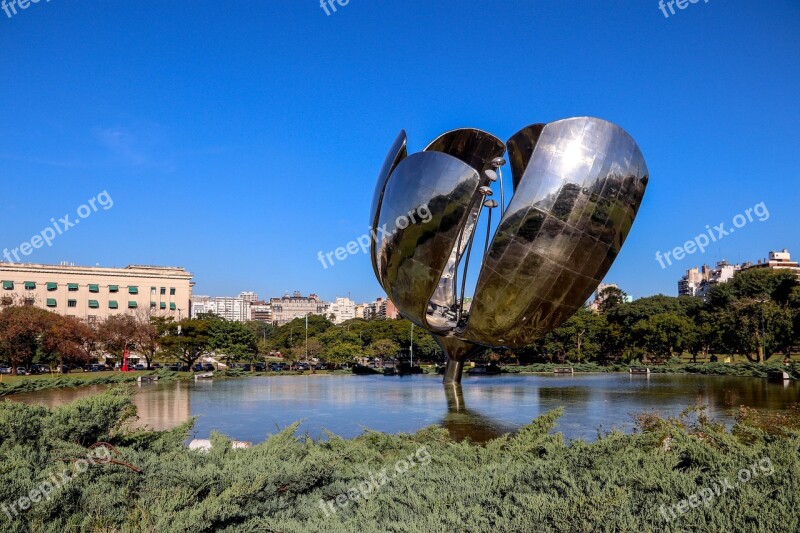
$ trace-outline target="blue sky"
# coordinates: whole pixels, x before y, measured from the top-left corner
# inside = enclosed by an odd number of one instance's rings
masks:
[[[50,0],[37,3],[9,18],[0,10],[0,179],[6,188],[0,216],[0,248],[14,248],[50,224],[104,190],[114,199],[114,207],[94,214],[27,258],[30,262],[115,266],[157,264],[184,266],[195,274],[196,293],[218,295],[254,290],[267,297],[294,290],[366,300],[382,295],[366,255],[355,255],[325,271],[316,257],[364,234],[376,175],[396,132],[405,127],[415,152],[445,130],[468,126],[485,129],[505,139],[527,124],[583,115],[599,116],[621,125],[639,142],[652,177],[642,209],[621,255],[607,278],[637,297],[658,293],[675,294],[675,283],[687,267],[724,258],[734,261],[754,260],[785,246],[799,258],[797,152],[800,145],[800,3],[793,1],[714,0],[692,4],[666,19],[655,0],[605,1],[354,1],[327,17],[316,0],[243,0],[238,2]],[[770,219],[750,224],[715,244],[705,255],[695,254],[664,270],[655,260],[655,252],[669,250],[763,201]]]

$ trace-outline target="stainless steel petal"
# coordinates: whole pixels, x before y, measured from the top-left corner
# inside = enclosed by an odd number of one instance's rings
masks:
[[[509,139],[507,143],[510,164],[512,171],[512,180],[513,190],[516,190],[521,179],[527,167],[545,124],[534,124],[523,129]]]
[[[388,153],[379,174],[373,196],[370,214],[370,225],[373,233],[377,231],[377,225],[378,217],[385,189],[391,174],[400,161],[407,157],[407,135],[405,130],[401,130]],[[371,239],[371,257],[374,273],[378,275],[376,259],[376,252],[375,241]]]
[[[456,333],[461,339],[480,344],[500,346],[519,346],[528,344],[561,324],[583,304],[605,275],[619,252],[631,227],[648,182],[648,171],[640,150],[631,137],[619,127],[601,119],[583,117],[564,120],[548,124],[536,135],[537,125],[525,129],[509,141],[513,169],[517,171],[531,151],[521,178],[515,178],[515,193],[494,237],[479,277],[470,317],[465,331]]]
[[[377,222],[378,234],[375,256],[377,277],[390,298],[402,314],[420,326],[437,331],[448,331],[452,326],[441,313],[428,314],[429,304],[436,291],[463,227],[467,222],[481,180],[478,171],[459,159],[444,153],[433,151],[410,155],[396,166],[389,179],[384,191]],[[405,228],[397,222],[426,204],[432,217],[426,222],[418,217]]]
[[[426,152],[434,151],[446,153],[461,160],[479,172],[490,168],[492,160],[503,155],[505,151],[505,144],[498,138],[484,131],[472,128],[464,128],[447,132],[436,139],[425,148]]]

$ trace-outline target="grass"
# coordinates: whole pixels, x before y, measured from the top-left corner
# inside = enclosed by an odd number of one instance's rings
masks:
[[[552,432],[561,411],[554,411],[536,419],[514,436],[505,436],[481,446],[468,442],[454,443],[445,430],[433,426],[410,436],[369,432],[350,440],[331,435],[323,442],[295,436],[296,424],[249,449],[233,450],[223,435],[212,435],[213,449],[208,453],[191,452],[182,443],[192,423],[167,432],[127,430],[126,420],[135,413],[128,394],[120,388],[53,409],[10,402],[0,403],[0,503],[10,505],[87,454],[87,447],[97,441],[108,441],[118,449],[117,461],[135,466],[139,472],[120,464],[95,464],[17,517],[0,513],[0,531],[87,532],[180,531],[205,532],[345,532],[518,531],[557,532],[799,531],[800,519],[796,496],[800,493],[800,416],[765,420],[757,413],[745,412],[731,433],[694,410],[672,420],[649,414],[638,418],[638,431],[632,434],[612,432],[592,442],[572,441]],[[660,512],[721,483],[722,478],[731,481],[733,488],[673,518]],[[747,483],[736,480],[744,469],[752,469]]]

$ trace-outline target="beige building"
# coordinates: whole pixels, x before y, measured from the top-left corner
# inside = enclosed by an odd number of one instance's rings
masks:
[[[271,298],[270,303],[273,324],[277,326],[281,326],[286,324],[297,318],[303,318],[308,315],[325,315],[328,307],[317,295],[311,294],[307,297],[302,296],[300,292],[295,291],[291,296],[287,294],[280,298]]]
[[[129,266],[125,268],[81,267],[63,264],[59,266],[0,262],[0,307],[20,303],[34,305],[58,313],[84,319],[90,322],[118,314],[135,314],[148,310],[155,315],[170,316],[180,319],[190,316],[190,304],[192,289],[192,275],[183,268],[150,266]]]

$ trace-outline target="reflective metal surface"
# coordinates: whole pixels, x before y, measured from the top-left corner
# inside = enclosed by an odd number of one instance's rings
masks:
[[[427,328],[450,358],[445,382],[460,381],[461,361],[487,347],[511,347],[528,345],[568,319],[598,286],[616,258],[633,223],[649,178],[644,158],[634,140],[619,127],[601,119],[582,117],[529,126],[512,137],[507,144],[514,194],[506,207],[503,200],[502,175],[498,166],[506,146],[494,136],[471,128],[444,133],[422,152],[407,157],[405,131],[398,136],[380,173],[370,221],[378,236],[371,255],[377,278],[401,313],[421,327]],[[470,253],[479,217],[495,182],[499,181],[501,220],[486,253]],[[463,311],[463,280],[457,278],[471,256],[482,263],[470,313]],[[401,224],[402,219],[425,205],[433,217]]]

